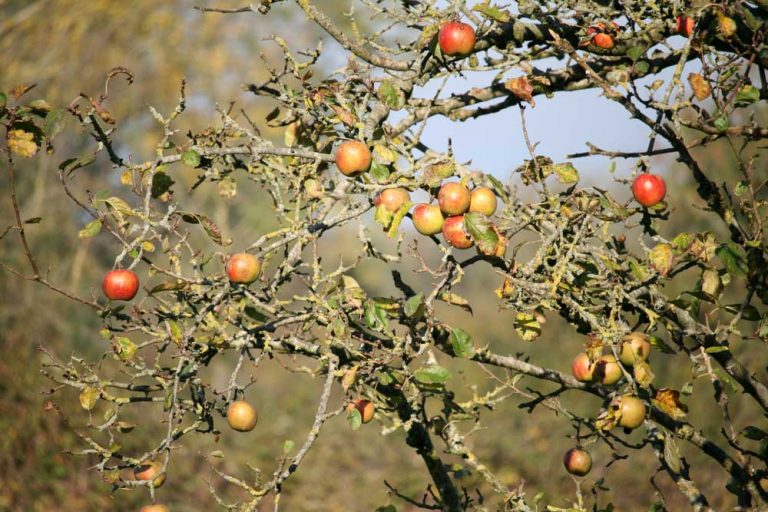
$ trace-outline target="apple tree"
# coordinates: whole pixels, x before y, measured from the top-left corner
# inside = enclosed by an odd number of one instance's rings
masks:
[[[188,88],[182,82],[175,107],[150,106],[159,133],[154,156],[138,162],[121,148],[119,122],[110,112],[110,86],[135,77],[125,68],[109,71],[103,91],[82,94],[66,105],[50,105],[23,85],[0,94],[3,165],[14,215],[0,230],[16,242],[26,256],[20,265],[0,260],[3,269],[88,307],[104,324],[92,339],[106,348],[98,360],[49,352],[43,371],[52,383],[49,409],[70,417],[104,411],[76,432],[97,473],[113,489],[147,493],[147,501],[163,502],[162,486],[187,456],[177,449],[194,436],[246,436],[259,426],[258,400],[249,393],[262,363],[285,354],[316,381],[316,412],[303,440],[284,446],[285,455],[272,466],[225,473],[214,465],[220,453],[206,455],[219,478],[241,491],[239,503],[216,499],[227,510],[256,510],[269,499],[277,511],[283,489],[336,415],[346,417],[351,427],[397,432],[421,460],[431,482],[418,496],[389,487],[393,501],[379,510],[564,510],[527,487],[511,484],[473,450],[473,436],[482,436],[487,413],[506,400],[521,400],[519,415],[542,409],[571,428],[572,449],[557,456],[576,483],[568,510],[613,510],[601,481],[589,480],[590,471],[650,450],[658,464],[645,468],[649,480],[665,474],[694,510],[712,510],[711,483],[697,478],[689,453],[715,464],[725,503],[742,511],[768,508],[768,388],[764,353],[768,336],[767,169],[765,101],[768,97],[768,4],[763,0],[717,2],[572,0],[482,1],[355,0],[344,4],[345,15],[367,22],[347,31],[313,0],[263,0],[239,8],[198,7],[197,16],[274,16],[276,10],[295,10],[327,34],[326,44],[295,50],[284,33],[268,37],[284,54],[279,67],[262,62],[270,77],[243,87],[270,107],[266,119],[254,119],[233,105],[217,108],[217,120],[204,130],[182,131]],[[50,279],[27,235],[41,219],[26,217],[14,184],[22,161],[53,148],[63,129],[92,139],[91,152],[60,158],[60,191],[78,210],[79,238],[109,237],[114,269],[85,296]],[[539,153],[525,123],[550,96],[593,88],[648,131],[647,148],[602,148],[592,144],[563,162]],[[526,342],[542,344],[547,318],[560,317],[583,342],[582,351],[563,355],[561,368],[549,368],[522,352],[484,342],[483,332],[470,332],[448,311],[472,309],[456,288],[481,268],[492,269],[497,280],[495,306],[515,313],[511,332]],[[443,116],[458,124],[509,109],[518,111],[528,154],[504,181],[427,144],[421,137],[430,121]],[[192,192],[213,185],[225,199],[242,187],[254,187],[270,205],[269,229],[235,241],[222,231]],[[674,157],[696,183],[694,206],[704,222],[676,223],[666,200],[674,193],[654,165],[663,154]],[[583,185],[578,160],[597,155],[628,164],[631,176],[611,175],[611,188]],[[142,450],[122,447],[137,407],[159,414],[163,435],[139,440]],[[399,293],[375,296],[352,276],[364,261],[379,262]],[[444,84],[481,72],[495,73],[485,84],[442,95]],[[709,151],[726,151],[735,171],[716,175],[703,162]],[[101,165],[105,189],[95,193],[77,182],[80,172]],[[707,394],[707,427],[690,417],[686,402]],[[654,373],[666,359],[685,369],[687,380]],[[328,52],[343,56],[343,67],[329,74],[317,62]],[[572,396],[589,397],[601,405],[586,415],[569,404]],[[62,411],[56,397],[68,393],[77,395],[83,411]],[[280,141],[261,135],[261,123],[284,130]],[[607,446],[614,457],[601,461],[589,454],[595,446]],[[661,492],[648,503],[655,511],[667,508]],[[189,191],[178,185],[182,174],[195,176]],[[457,364],[482,370],[460,377]]]

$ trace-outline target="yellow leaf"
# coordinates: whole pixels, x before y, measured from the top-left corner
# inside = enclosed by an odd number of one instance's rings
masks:
[[[688,75],[688,80],[693,90],[695,97],[700,101],[701,101],[709,97],[711,93],[711,87],[707,80],[701,75],[697,73],[692,73]]]
[[[34,141],[34,134],[22,130],[11,130],[8,134],[8,146],[10,151],[22,157],[30,158],[37,152],[38,148],[37,144]]]
[[[132,186],[134,185],[133,178],[133,172],[130,170],[126,170],[121,174],[120,179],[121,184],[125,186]]]
[[[100,390],[96,388],[90,387],[85,387],[81,392],[79,396],[80,405],[84,409],[89,411],[93,409],[100,395]]]

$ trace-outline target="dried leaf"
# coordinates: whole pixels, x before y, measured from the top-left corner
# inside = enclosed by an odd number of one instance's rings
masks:
[[[528,102],[531,106],[535,106],[535,102],[532,95],[533,91],[533,87],[526,77],[525,76],[507,80],[504,85],[506,89],[510,91],[514,96],[523,101]]]

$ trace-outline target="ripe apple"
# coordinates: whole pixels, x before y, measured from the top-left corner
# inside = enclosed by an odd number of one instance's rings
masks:
[[[154,504],[150,505],[146,505],[141,508],[139,512],[170,512],[170,510],[167,506],[160,504]]]
[[[663,200],[666,194],[666,185],[664,179],[660,176],[648,173],[642,173],[635,178],[632,184],[632,192],[635,199],[638,203],[647,208],[654,206]]]
[[[564,468],[570,473],[577,476],[585,476],[590,472],[592,465],[592,459],[590,453],[580,448],[571,448],[565,454],[563,460]]]
[[[385,208],[393,213],[397,212],[402,206],[410,201],[410,194],[406,189],[400,188],[393,188],[389,189],[386,189],[377,195],[374,201],[376,207],[383,205]]]
[[[433,235],[441,232],[444,224],[444,218],[440,210],[439,206],[422,203],[415,206],[412,216],[412,220],[415,228],[418,232],[424,235]]]
[[[625,428],[634,429],[642,424],[646,415],[646,407],[643,401],[636,397],[631,395],[625,395],[620,398],[619,409],[621,416],[618,422],[618,425]]]
[[[593,379],[593,374],[595,366],[591,362],[587,354],[585,353],[579,353],[574,359],[571,367],[574,378],[581,382],[591,382]]]
[[[234,430],[241,432],[248,432],[254,429],[258,420],[258,415],[255,409],[248,403],[242,400],[238,400],[233,402],[228,406],[226,415],[229,426]]]
[[[230,256],[226,264],[226,273],[231,282],[238,283],[249,284],[257,279],[261,271],[261,262],[253,255],[246,253],[237,253]]]
[[[639,362],[647,360],[650,354],[651,346],[646,335],[638,332],[634,332],[627,335],[622,339],[621,350],[619,357],[622,363],[628,366],[632,366]]]
[[[497,206],[497,201],[496,196],[490,188],[480,186],[482,187],[476,187],[471,193],[471,197],[469,209],[470,212],[478,212],[490,217],[495,213]]]
[[[614,39],[611,35],[604,33],[597,33],[592,36],[592,43],[596,46],[600,48],[608,50],[614,47]]]
[[[134,298],[139,288],[139,281],[138,277],[133,271],[124,269],[110,270],[104,277],[102,284],[102,289],[105,296],[111,300],[119,300],[128,301]]]
[[[156,488],[162,486],[167,476],[163,473],[161,474],[163,464],[158,461],[149,461],[151,462],[146,462],[134,468],[134,479],[142,481],[152,481],[152,485]]]
[[[595,379],[605,385],[612,385],[618,382],[622,376],[622,371],[616,359],[613,355],[602,355],[595,363],[594,371],[593,375]]]
[[[437,196],[439,205],[441,210],[446,216],[459,215],[465,213],[469,209],[471,201],[471,194],[468,188],[460,183],[456,182],[447,182],[441,186]]]
[[[438,39],[439,44],[442,54],[448,56],[465,56],[470,54],[474,48],[476,37],[475,31],[470,25],[457,21],[453,21],[445,24],[440,28]]]
[[[683,15],[679,15],[676,20],[676,32],[681,35],[690,38],[694,30],[694,19]]]
[[[338,148],[336,152],[335,159],[336,164],[341,173],[349,177],[357,175],[366,171],[370,168],[372,158],[371,153],[367,146],[362,142],[353,140],[349,140],[342,143]]]
[[[445,240],[452,246],[459,249],[466,249],[471,247],[475,243],[465,229],[463,215],[457,215],[446,218],[444,224],[443,223],[442,233]]]
[[[352,402],[348,405],[347,410],[350,411],[356,408],[360,414],[363,424],[367,424],[373,419],[375,412],[375,406],[371,401],[363,399],[359,399]]]

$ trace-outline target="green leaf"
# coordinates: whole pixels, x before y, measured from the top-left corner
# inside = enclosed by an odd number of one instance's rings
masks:
[[[729,350],[729,347],[725,346],[711,346],[706,349],[705,352],[710,354],[715,353],[724,352]]]
[[[162,292],[183,290],[188,286],[184,281],[178,280],[175,281],[168,281],[159,283],[152,288],[149,292],[150,296],[151,295]]]
[[[7,96],[4,92],[0,92],[0,112],[4,111],[7,105]]]
[[[414,377],[418,382],[426,384],[442,384],[448,381],[451,377],[450,371],[436,364],[432,364],[427,366],[420,368],[414,372]]]
[[[366,325],[371,328],[380,330],[388,327],[387,311],[374,301],[368,299],[363,306],[363,318]]]
[[[408,318],[415,316],[421,307],[423,303],[423,293],[420,292],[406,300],[404,306],[404,313]]]
[[[576,168],[572,164],[571,162],[564,162],[566,163],[557,164],[553,165],[552,168],[557,176],[559,182],[565,184],[573,184],[579,182],[579,174]]]
[[[479,4],[474,6],[472,10],[480,13],[484,15],[484,16],[500,23],[508,23],[511,19],[510,13],[495,6],[486,4]]]
[[[412,207],[413,203],[409,201],[400,207],[396,213],[394,214],[388,230],[387,234],[389,238],[394,238],[397,234],[400,225],[402,220],[407,214],[411,207]]]
[[[134,356],[138,348],[129,338],[125,337],[116,337],[115,339],[120,357],[124,360],[131,360]]]
[[[52,139],[62,131],[64,127],[65,115],[64,110],[59,109],[49,111],[43,122],[43,130],[48,139]]]
[[[393,110],[401,110],[405,105],[406,99],[402,90],[391,80],[385,79],[380,85],[377,92],[377,95],[382,102]]]
[[[646,53],[646,47],[642,46],[633,46],[627,50],[627,56],[634,61],[636,61]]]
[[[85,227],[78,232],[78,238],[83,239],[90,238],[96,235],[100,232],[102,227],[102,223],[100,219],[96,219],[87,224]]]
[[[499,240],[497,233],[492,228],[492,224],[488,218],[484,214],[477,212],[471,212],[464,215],[464,222],[465,228],[477,245],[479,250],[484,254],[489,255],[495,253]]]
[[[362,423],[362,417],[359,411],[355,407],[351,407],[347,413],[347,419],[348,423],[353,430],[357,430],[361,427]]]
[[[195,168],[199,166],[201,162],[201,156],[194,150],[188,150],[181,154],[181,161],[187,166]]]
[[[762,440],[768,438],[768,433],[761,429],[753,426],[747,426],[740,434],[748,439],[755,440]]]
[[[728,385],[731,390],[736,393],[740,391],[740,387],[736,381],[732,378],[724,371],[720,368],[714,368],[713,373],[723,382]]]
[[[384,184],[388,182],[391,172],[388,166],[374,161],[371,165],[369,172],[376,182],[380,184]]]
[[[750,84],[747,84],[741,87],[737,93],[735,100],[737,106],[747,106],[752,104],[758,101],[760,97],[759,89]]]
[[[731,242],[722,245],[715,250],[715,253],[723,264],[726,270],[731,276],[743,278],[747,276],[748,266],[745,253],[742,248]]]
[[[452,328],[449,339],[454,353],[457,357],[462,358],[469,359],[476,353],[470,335],[460,328]]]
[[[533,341],[541,335],[541,326],[533,314],[521,312],[516,314],[514,325],[516,331],[521,338],[526,341]]]
[[[674,250],[675,254],[679,255],[688,250],[688,249],[693,243],[695,239],[694,235],[689,233],[679,233],[674,239],[673,238],[670,242]]]
[[[729,123],[728,116],[724,113],[720,113],[715,119],[713,123],[714,127],[721,133],[726,132],[729,127]]]
[[[165,172],[159,171],[154,174],[152,182],[151,194],[153,198],[157,198],[161,196],[167,192],[172,186],[175,183]]]
[[[295,446],[295,442],[291,440],[285,440],[283,446],[283,450],[284,454],[287,454],[291,452]]]
[[[449,162],[444,162],[431,165],[424,170],[422,177],[422,183],[431,188],[439,186],[442,181],[452,176],[456,169],[455,163],[451,161]]]
[[[384,204],[381,204],[375,208],[374,215],[374,220],[382,226],[385,230],[388,229],[392,222],[394,215]]]
[[[649,62],[644,60],[639,60],[641,61],[638,61],[634,64],[634,68],[637,73],[643,75],[647,74],[650,68]]]
[[[95,154],[90,154],[85,156],[77,158],[70,158],[65,160],[59,165],[59,169],[68,175],[74,171],[80,168],[85,167],[89,165],[95,161]]]

